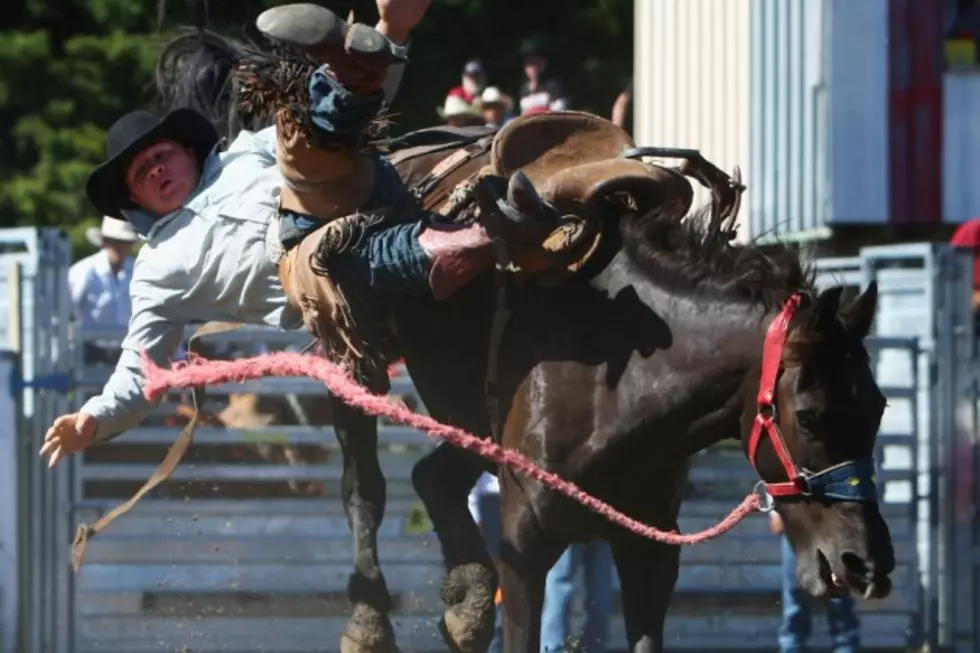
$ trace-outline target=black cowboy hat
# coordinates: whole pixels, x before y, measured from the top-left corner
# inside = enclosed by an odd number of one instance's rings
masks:
[[[162,118],[146,110],[133,111],[119,118],[109,129],[106,136],[106,150],[108,158],[91,173],[87,181],[86,190],[88,198],[102,214],[122,219],[121,209],[137,207],[130,198],[130,194],[125,182],[126,169],[136,155],[151,145],[165,139],[172,140],[192,149],[201,169],[210,153],[219,140],[219,136],[213,125],[202,115],[190,109],[175,109]]]
[[[520,56],[523,58],[537,57],[544,58],[546,55],[544,44],[540,38],[533,37],[522,41],[520,48]]]

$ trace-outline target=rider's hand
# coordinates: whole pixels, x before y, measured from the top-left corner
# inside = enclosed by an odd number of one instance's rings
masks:
[[[772,533],[776,535],[782,535],[784,530],[783,525],[781,518],[777,512],[773,511],[769,513],[770,523],[770,528]]]
[[[407,41],[410,31],[419,23],[429,7],[431,0],[376,0],[379,16],[378,30],[400,45]]]
[[[98,421],[94,416],[86,413],[73,413],[59,416],[46,433],[44,443],[39,453],[42,457],[47,454],[49,458],[48,467],[52,467],[68,455],[79,452],[91,444],[97,431]]]

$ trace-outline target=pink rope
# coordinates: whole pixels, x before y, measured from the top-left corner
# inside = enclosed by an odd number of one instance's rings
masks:
[[[672,545],[691,545],[713,539],[727,532],[761,505],[755,493],[749,495],[719,524],[697,533],[680,534],[675,531],[663,531],[634,520],[553,473],[545,471],[520,454],[458,428],[442,424],[429,417],[412,412],[403,405],[393,405],[384,398],[367,390],[349,378],[342,368],[321,357],[287,352],[282,352],[228,361],[199,359],[178,362],[170,369],[160,368],[144,355],[142,363],[146,381],[144,392],[149,399],[156,399],[169,389],[242,382],[269,376],[284,377],[308,377],[324,383],[330,392],[351,406],[373,416],[380,416],[441,438],[456,446],[472,451],[498,464],[510,466],[522,474],[563,494],[605,517],[612,522],[648,539]]]

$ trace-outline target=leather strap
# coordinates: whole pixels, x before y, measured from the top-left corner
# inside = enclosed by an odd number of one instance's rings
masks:
[[[429,209],[432,198],[428,197],[438,185],[453,172],[466,163],[488,152],[493,140],[491,135],[456,150],[441,161],[424,177],[420,180],[416,187],[420,197]]]
[[[492,436],[495,442],[500,443],[502,435],[499,395],[498,391],[499,359],[501,343],[512,313],[508,303],[507,290],[507,280],[503,271],[499,268],[495,270],[496,282],[496,304],[494,314],[492,318],[485,385],[485,399],[488,411]]]
[[[182,460],[192,442],[196,427],[202,419],[202,410],[205,394],[204,387],[194,387],[192,393],[194,412],[189,423],[185,426],[164,459],[153,473],[129,500],[108,512],[91,525],[83,524],[79,526],[72,547],[72,564],[74,572],[78,572],[83,562],[86,546],[93,537],[107,528],[113,522],[130,511],[144,496],[170,477]],[[203,336],[233,331],[243,326],[243,323],[217,322],[209,322],[202,325],[190,338],[188,344],[189,356],[198,355],[197,350],[200,340]]]

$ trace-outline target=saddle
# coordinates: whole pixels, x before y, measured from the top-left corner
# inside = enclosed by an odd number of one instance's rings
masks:
[[[674,170],[622,157],[635,146],[630,136],[610,121],[586,112],[564,111],[526,115],[513,120],[497,131],[475,128],[433,128],[415,132],[394,143],[389,155],[402,180],[425,208],[453,221],[472,219],[478,203],[473,190],[482,179],[497,178],[505,184],[520,172],[531,191],[563,217],[560,222],[529,255],[522,255],[516,270],[540,285],[551,286],[561,282],[581,269],[597,249],[603,229],[600,200],[616,194],[629,194],[637,210],[667,203],[682,217],[690,207],[693,193],[684,175]]]

